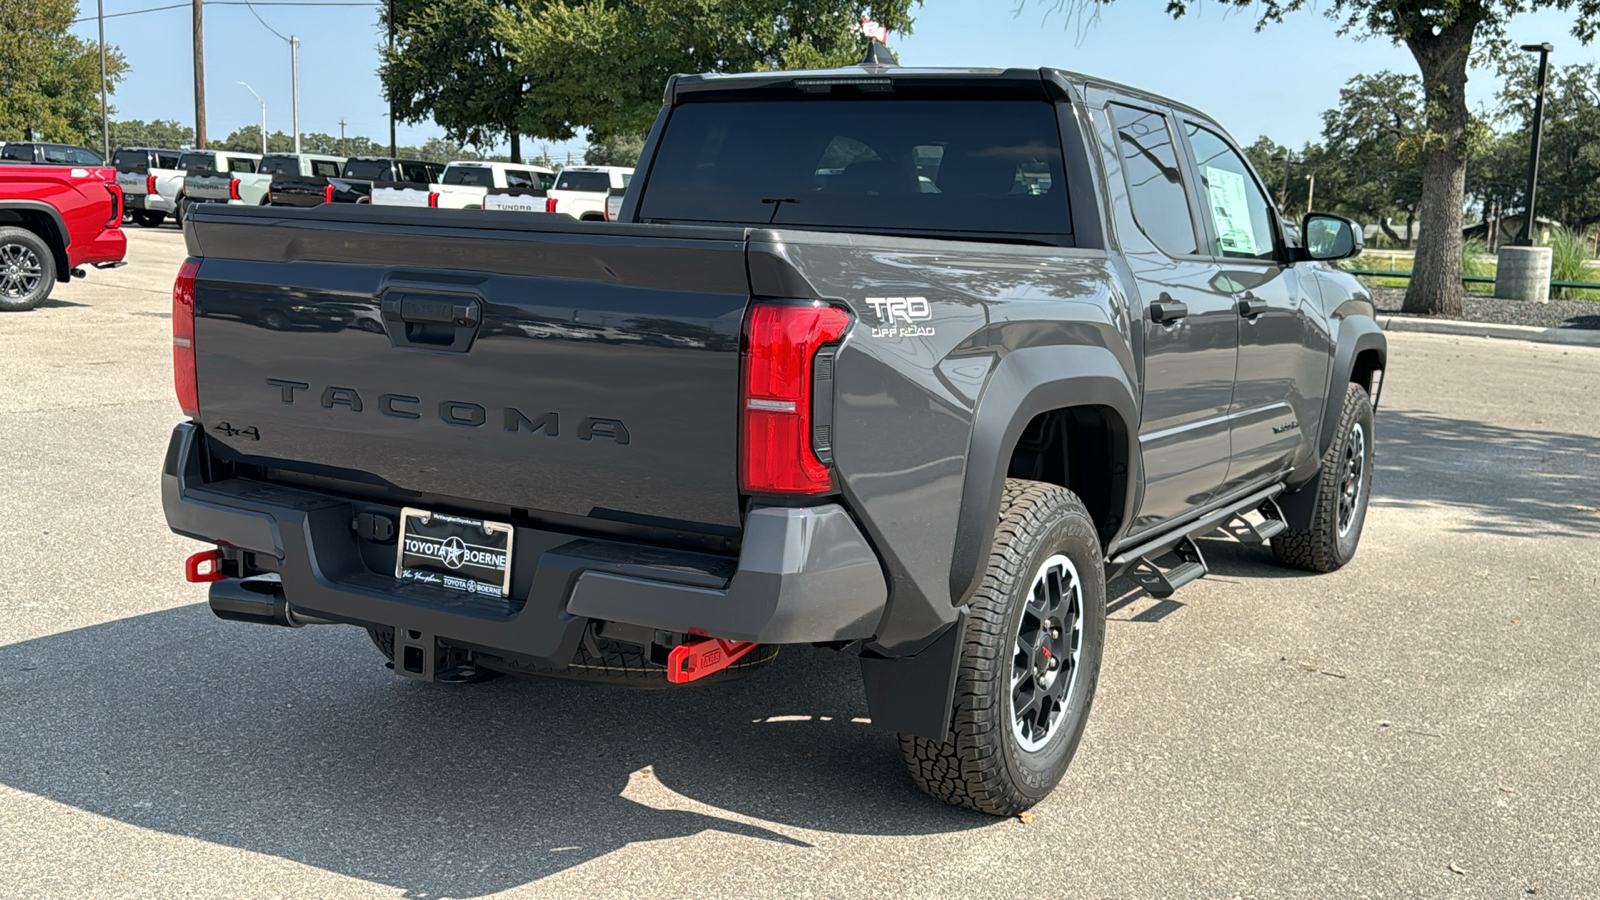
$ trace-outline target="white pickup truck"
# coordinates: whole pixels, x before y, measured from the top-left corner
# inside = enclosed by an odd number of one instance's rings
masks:
[[[175,172],[182,151],[173,149],[134,147],[121,147],[114,152],[111,164],[117,170],[116,181],[124,196],[124,208],[135,223],[143,227],[158,227],[173,210],[173,205],[156,191],[157,172],[163,170]]]
[[[555,183],[556,176],[553,170],[539,165],[484,161],[455,161],[448,164],[438,184],[405,186],[389,185],[374,188],[372,199],[374,205],[433,207],[456,209],[494,209],[539,212],[548,211],[545,191]]]
[[[337,177],[345,161],[343,157],[319,154],[291,154],[270,154],[260,158],[253,171],[248,170],[237,158],[230,161],[230,171],[195,171],[186,175],[184,191],[190,202],[222,202],[237,205],[267,205],[275,174],[315,177]]]
[[[261,159],[260,154],[213,150],[189,150],[179,157],[176,170],[150,169],[149,175],[155,177],[151,184],[156,194],[169,204],[175,218],[180,225],[194,199],[190,197],[186,184],[191,172],[197,174],[254,173]],[[225,202],[228,198],[224,195],[213,202]]]
[[[549,203],[547,211],[562,213],[583,221],[608,221],[607,198],[612,195],[613,189],[626,189],[635,171],[630,167],[593,166],[567,166],[558,173],[554,187],[548,193]]]

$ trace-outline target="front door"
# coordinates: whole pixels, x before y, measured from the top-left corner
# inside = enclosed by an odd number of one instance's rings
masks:
[[[1306,436],[1317,434],[1321,415],[1320,398],[1331,356],[1325,319],[1313,284],[1290,264],[1275,209],[1241,154],[1212,127],[1187,119],[1182,123],[1204,209],[1203,224],[1209,231],[1210,250],[1220,262],[1224,284],[1233,292],[1239,329],[1237,374],[1229,413],[1232,462],[1221,492],[1225,493],[1260,483],[1310,461],[1303,452],[1314,445]]]
[[[1106,104],[1106,119],[1095,118],[1107,166],[1117,233],[1138,290],[1132,313],[1143,332],[1143,414],[1138,433],[1146,484],[1143,499],[1130,534],[1146,531],[1211,500],[1227,474],[1230,436],[1227,417],[1232,401],[1239,325],[1231,289],[1222,279],[1222,266],[1203,249],[1196,197],[1185,174],[1170,117],[1165,111],[1119,100]]]

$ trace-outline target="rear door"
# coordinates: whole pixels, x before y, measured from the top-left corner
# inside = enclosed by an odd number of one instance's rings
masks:
[[[198,275],[196,341],[202,422],[221,453],[294,479],[316,479],[406,505],[479,511],[491,519],[578,517],[736,533],[740,518],[736,473],[740,334],[748,293],[742,228],[596,230],[563,234],[555,217],[440,210],[334,207],[352,212],[345,223],[319,218],[314,230],[278,228],[212,213],[194,222],[196,241],[207,253]]]
[[[1249,163],[1216,126],[1187,116],[1182,123],[1186,147],[1193,163],[1193,182],[1199,185],[1209,250],[1221,265],[1222,282],[1234,295],[1239,332],[1239,351],[1233,398],[1229,411],[1232,460],[1223,490],[1241,489],[1287,471],[1306,442],[1305,435],[1317,433],[1321,395],[1331,357],[1327,326],[1316,299],[1305,292],[1314,288],[1287,259],[1276,210]]]
[[[1209,501],[1227,475],[1230,443],[1228,419],[1238,347],[1237,318],[1231,291],[1221,280],[1221,266],[1204,248],[1195,194],[1183,164],[1174,124],[1164,108],[1116,97],[1094,116],[1108,170],[1107,182],[1118,237],[1140,294],[1135,316],[1143,333],[1143,416],[1140,425],[1140,442],[1146,487],[1132,533],[1146,530]]]

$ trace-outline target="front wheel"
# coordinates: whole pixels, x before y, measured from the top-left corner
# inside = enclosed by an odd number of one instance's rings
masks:
[[[1309,529],[1285,529],[1272,539],[1273,556],[1282,564],[1309,571],[1326,573],[1339,569],[1353,558],[1359,543],[1369,503],[1374,465],[1374,412],[1366,390],[1360,384],[1350,383],[1347,387],[1338,424],[1338,434],[1323,457],[1316,480],[1301,490],[1313,491],[1313,512]]]
[[[1008,478],[985,576],[972,601],[962,641],[951,724],[941,740],[901,734],[900,749],[914,781],[928,794],[948,802],[993,815],[1013,816],[1044,800],[1064,776],[1081,740],[1097,685],[1105,634],[1106,589],[1102,554],[1095,524],[1079,498],[1068,489],[1037,482]]]

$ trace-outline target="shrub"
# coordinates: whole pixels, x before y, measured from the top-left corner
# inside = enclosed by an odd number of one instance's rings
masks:
[[[1548,244],[1552,250],[1552,281],[1587,281],[1592,278],[1589,268],[1591,258],[1588,235],[1558,225],[1549,231]],[[1555,291],[1556,296],[1566,298],[1577,295],[1576,289],[1562,288]]]

